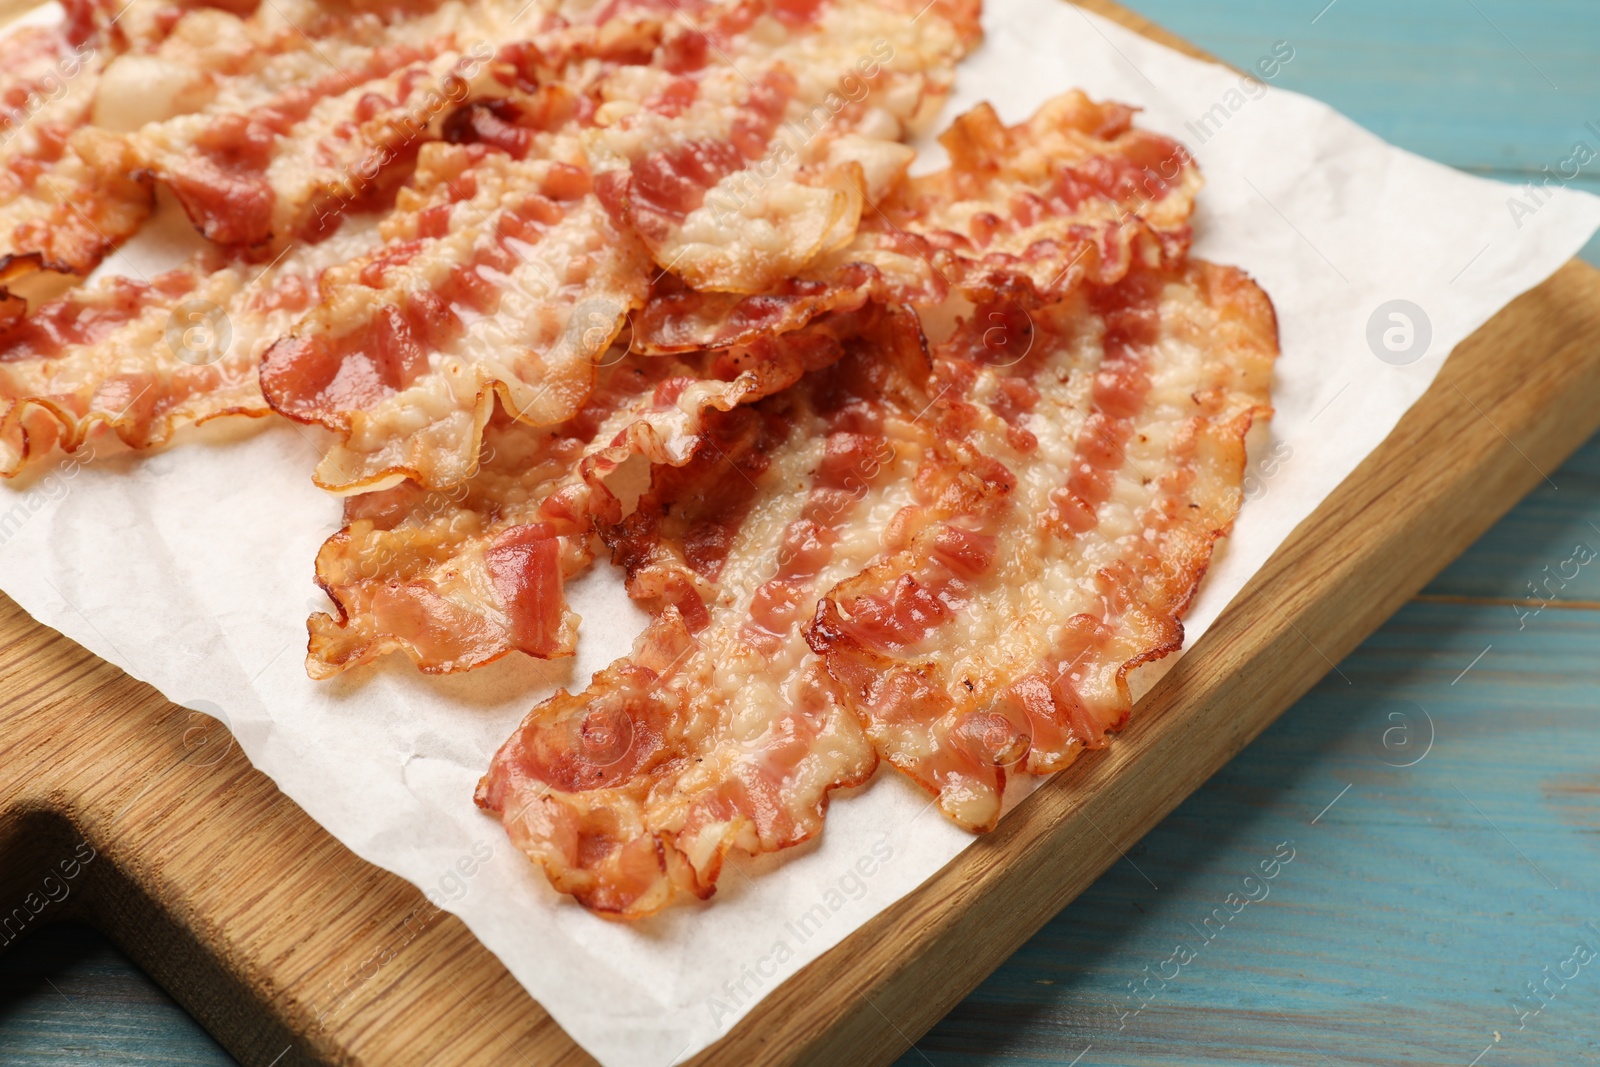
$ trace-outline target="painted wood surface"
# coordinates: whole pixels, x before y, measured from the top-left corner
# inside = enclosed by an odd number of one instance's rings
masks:
[[[1590,0],[1300,0],[1129,0],[1128,6],[1216,56],[1242,68],[1282,41],[1292,44],[1296,53],[1274,84],[1324,100],[1391,142],[1457,168],[1516,184],[1544,178],[1543,167],[1557,168],[1583,142],[1597,154],[1571,186],[1600,193],[1600,9]],[[1586,248],[1586,259],[1600,264],[1599,237]]]
[[[1571,962],[1577,943],[1600,945],[1600,565],[1577,563],[1600,548],[1600,437],[1560,469],[1290,711],[1063,912],[900,1060],[897,1067],[1025,1063],[1042,1065],[1403,1064],[1550,1065],[1600,1062],[1600,965]],[[1600,48],[1600,9],[1582,0],[1287,3],[1264,0],[1132,0],[1130,6],[1222,58],[1242,66],[1280,39],[1295,43],[1296,57],[1277,84],[1324,99],[1390,140],[1454,166],[1516,184],[1539,178],[1581,142],[1600,150]],[[1296,858],[1267,883],[1257,866],[1288,840]],[[1573,185],[1600,192],[1593,175]],[[1584,255],[1600,264],[1600,239]],[[1226,901],[1266,894],[1259,905]]]
[[[57,923],[42,928],[0,959],[0,1063],[12,1067],[75,1067],[88,1064],[190,1067],[230,1064],[234,1062],[192,1019],[124,955],[96,931],[76,923]]]
[[[1509,580],[1505,571],[1534,574],[1582,541],[1600,554],[1600,488],[1581,477],[1600,468],[1600,440],[1552,476],[1558,485],[1519,509],[1373,637],[1041,932],[898,1062],[900,1067],[1014,1063],[1100,1065],[1268,1063],[1550,1065],[1600,1062],[1600,963],[1571,964],[1574,945],[1600,941],[1600,609],[1552,605],[1524,622],[1510,603],[1461,603],[1450,590]],[[1295,856],[1271,881],[1257,868],[1286,840]]]
[[[1037,1063],[1348,1063],[1576,1063],[1596,1059],[1592,1022],[1600,1005],[1600,965],[1584,968],[1518,1031],[1512,996],[1565,964],[1586,920],[1599,922],[1596,797],[1600,797],[1600,562],[1584,568],[1535,616],[1526,583],[1562,572],[1579,540],[1599,548],[1600,445],[1594,442],[1396,618],[1330,677],[1150,835],[902,1059],[902,1064]],[[1458,166],[1521,180],[1561,155],[1600,106],[1600,18],[1589,3],[1491,4],[1399,4],[1340,0],[1312,24],[1320,4],[1136,1],[1132,6],[1227,59],[1245,64],[1274,40],[1295,40],[1298,51],[1281,84],[1325,98],[1387,137]],[[42,964],[47,981],[0,1002],[0,1063],[230,1062],[138,974],[76,933],[64,942],[39,936],[0,962],[3,988]],[[1230,894],[1260,895],[1241,880],[1253,871],[1268,895],[1223,923],[1211,914]],[[1295,858],[1264,883],[1258,866],[1289,840]],[[1161,988],[1179,941],[1196,954]],[[1436,744],[1411,768],[1429,720]]]

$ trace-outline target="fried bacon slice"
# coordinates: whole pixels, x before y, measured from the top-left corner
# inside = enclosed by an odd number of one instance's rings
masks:
[[[1109,287],[1136,267],[1172,266],[1184,261],[1192,236],[1189,222],[1202,179],[1187,149],[1169,138],[1132,126],[1136,109],[1114,102],[1097,102],[1073,90],[1045,102],[1029,120],[1007,128],[987,103],[959,117],[939,139],[951,157],[948,168],[904,182],[883,208],[882,224],[891,232],[914,235],[931,250],[934,269],[971,299],[1037,304],[1057,300],[1086,282]]]
[[[600,85],[604,99],[585,141],[606,204],[641,236],[659,266],[674,271],[695,289],[751,294],[765,291],[851,239],[865,203],[884,194],[911,158],[901,139],[936,110],[950,88],[955,64],[977,40],[976,3],[916,4],[913,0],[744,0],[709,8],[697,21],[704,31],[692,58],[677,64],[622,68]]]
[[[141,449],[166,442],[178,428],[230,414],[259,417],[271,413],[259,389],[257,367],[265,348],[320,298],[319,283],[325,268],[369,251],[376,243],[375,227],[353,227],[320,244],[298,246],[270,265],[233,262],[211,253],[187,266],[149,279],[110,276],[47,303],[28,316],[0,324],[0,476],[13,477],[29,459],[45,455],[54,445],[72,453],[99,427],[109,427],[128,446]]]
[[[950,292],[916,248],[897,254],[867,247],[877,241],[863,229],[848,248],[861,250],[859,257],[840,254],[827,257],[830,262],[782,281],[764,292],[750,295],[695,290],[667,271],[654,278],[647,300],[632,320],[631,344],[636,352],[665,354],[746,344],[803,327],[819,314],[859,309],[869,301],[887,305],[933,306],[942,302]]]
[[[80,278],[88,274],[110,250],[133,233],[149,214],[153,200],[149,182],[135,174],[131,159],[117,140],[87,127],[98,79],[115,39],[107,30],[108,14],[90,0],[73,0],[59,24],[24,26],[0,37],[0,225],[0,285],[9,286],[42,270]],[[12,317],[27,310],[23,301],[0,288],[6,309]]]
[[[617,347],[603,359],[595,390],[575,417],[553,427],[534,427],[498,412],[487,425],[477,471],[469,480],[447,490],[426,490],[409,480],[391,489],[347,497],[344,528],[324,543],[317,560],[317,579],[336,605],[336,615],[320,613],[310,618],[307,670],[322,679],[391,651],[404,651],[424,673],[447,673],[479,667],[514,650],[542,658],[572,654],[577,618],[563,606],[562,584],[590,563],[595,521],[619,522],[626,505],[609,481],[633,456],[666,467],[694,458],[706,417],[771,395],[844,355],[843,342],[861,330],[859,316],[832,316],[777,341],[677,358],[629,358]]]
[[[644,302],[649,258],[629,232],[617,229],[594,193],[580,154],[562,158],[559,144],[521,160],[487,145],[434,142],[423,147],[414,184],[402,190],[396,212],[383,222],[384,248],[329,274],[329,297],[268,352],[261,367],[261,384],[272,407],[293,420],[324,425],[341,437],[314,472],[318,485],[339,491],[390,486],[407,477],[427,489],[449,488],[472,475],[496,393],[513,417],[536,426],[557,424],[577,414],[594,383],[596,361],[622,329],[629,311]],[[558,138],[571,152],[576,142]]]
[[[684,108],[704,107],[707,121],[743,122],[730,102],[751,92],[738,67],[769,51],[791,63],[807,59],[820,47],[813,32],[798,33],[790,40],[771,36],[781,25],[759,2],[698,8],[710,29],[634,25],[633,36],[597,30],[592,42],[569,37],[566,50],[535,46],[506,53],[514,94],[454,111],[442,130],[448,141],[423,145],[414,179],[398,193],[397,214],[385,225],[386,248],[370,262],[348,268],[336,297],[269,353],[262,370],[263,389],[275,408],[292,419],[326,425],[342,438],[315,473],[319,485],[339,491],[383,487],[406,477],[429,489],[450,487],[471,475],[494,397],[520,421],[549,426],[574,416],[593,382],[593,363],[643,301],[652,266],[637,211],[617,208],[620,173],[607,162],[623,142],[645,146],[690,122]],[[860,177],[873,152],[893,155],[894,165],[870,169],[897,177],[908,155],[904,146],[858,138],[850,172]],[[608,106],[641,96],[659,103],[578,138],[576,128],[605,116]],[[872,7],[858,0],[840,0],[837,10],[859,22]],[[829,44],[838,59],[851,45],[871,46],[860,34]],[[577,86],[529,81],[554,72],[577,79]],[[775,60],[767,72],[785,84],[793,80]],[[727,90],[721,97],[694,95],[712,84]],[[625,62],[636,52],[660,66]],[[875,16],[862,26],[883,30],[885,21]],[[721,66],[704,65],[713,54],[727,59]],[[598,186],[588,173],[600,157]],[[646,202],[627,192],[635,209]],[[647,113],[665,125],[642,122]]]
[[[883,758],[933,794],[950,819],[977,832],[997,825],[1008,774],[1052,774],[1121,727],[1131,711],[1128,672],[1182,646],[1182,615],[1240,505],[1245,433],[1266,415],[1277,337],[1271,302],[1242,272],[1187,259],[1198,170],[1181,145],[1133,125],[1134,109],[1069,92],[1012,128],[980,105],[942,135],[950,166],[912,178],[904,140],[935,112],[978,33],[977,0],[483,0],[299,0],[133,7],[120,30],[102,0],[70,0],[64,24],[0,40],[0,288],[41,271],[82,277],[145,219],[160,181],[217,249],[156,279],[107,278],[36,308],[0,289],[0,475],[57,446],[70,453],[101,427],[138,448],[220,415],[278,413],[336,434],[314,479],[347,497],[346,524],[318,553],[317,576],[335,608],[309,619],[308,672],[321,679],[397,650],[429,674],[468,670],[508,654],[570,655],[579,623],[562,590],[603,545],[655,619],[627,657],[537,706],[496,755],[475,796],[560,889],[598,912],[636,919],[685,896],[710,897],[729,852],[776,852],[819,834],[831,790],[864,782]],[[916,308],[956,326],[930,356]],[[364,228],[351,215],[377,206],[384,221]]]
[[[1266,415],[1277,336],[1272,305],[1257,286],[1238,270],[1193,261],[1171,270],[1136,269],[1115,286],[1082,289],[1064,302],[1038,309],[983,309],[938,352],[934,382],[939,436],[916,475],[917,500],[889,524],[884,557],[826,594],[806,634],[883,758],[933,793],[949,818],[969,830],[990,830],[998,820],[1007,771],[1046,775],[1067,765],[1085,748],[1102,748],[1131,711],[1127,672],[1182,646],[1181,618],[1209,562],[1215,541],[1229,531],[1242,499],[1245,432]]]
[[[1132,126],[1133,109],[1114,103],[1096,103],[1076,90],[1047,101],[1031,119],[1006,128],[986,103],[959,117],[941,137],[951,164],[933,173],[891,183],[891,192],[866,212],[852,241],[763,292],[751,295],[696,291],[670,275],[658,279],[634,324],[634,347],[643,352],[670,352],[743,343],[758,335],[797,328],[818,314],[871,300],[925,307],[941,304],[953,288],[972,301],[1051,302],[1086,283],[1111,286],[1134,267],[1181,263],[1191,239],[1189,219],[1201,180],[1193,161],[1179,144]]]
[[[473,94],[500,39],[519,30],[512,24],[518,5],[507,2],[467,3],[432,0],[394,4],[273,0],[245,19],[212,18],[213,50],[226,49],[234,58],[227,66],[203,63],[197,51],[120,58],[106,80],[136,103],[107,108],[108,124],[125,131],[128,149],[138,166],[171,189],[199,231],[221,245],[254,248],[267,259],[289,243],[327,233],[346,212],[377,205],[405,172],[418,142],[434,135],[446,114]]]
[[[497,412],[485,430],[478,470],[472,478],[448,490],[427,490],[408,480],[392,488],[345,498],[345,526],[322,546],[316,560],[317,580],[334,602],[336,614],[316,613],[308,620],[307,674],[320,680],[393,651],[404,651],[424,673],[451,673],[484,665],[516,649],[543,659],[573,653],[578,618],[564,606],[562,583],[586,567],[592,557],[587,516],[567,500],[588,488],[574,473],[601,428],[583,434],[585,410],[567,426],[535,428]],[[593,409],[606,403],[610,391],[601,386],[590,400]]]
[[[536,708],[494,759],[476,795],[561,891],[603,914],[637,919],[683,895],[710,896],[729,850],[773,851],[819,833],[829,790],[867,778],[879,754],[934,793],[953,820],[975,831],[995,825],[1007,769],[1040,775],[1060,769],[1128,716],[1127,670],[1180,646],[1180,616],[1241,499],[1244,433],[1265,414],[1277,330],[1269,302],[1248,278],[1233,269],[1194,263],[1170,269],[1137,269],[1114,287],[1090,287],[1046,309],[985,308],[941,346],[925,386],[901,347],[882,339],[773,398],[722,417],[691,464],[656,471],[651,489],[628,518],[600,529],[635,594],[659,612],[630,655],[598,674],[584,694],[559,693]],[[998,341],[990,314],[1005,314],[1012,340]]]
[[[124,122],[138,164],[171,187],[197,227],[214,242],[274,251],[290,242],[328,231],[346,211],[383,202],[406,172],[420,144],[439,138],[459,108],[513,97],[518,86],[562,85],[583,94],[609,69],[652,62],[656,46],[676,36],[665,23],[679,6],[652,0],[623,0],[602,4],[579,0],[417,0],[407,3],[288,0],[263,5],[231,35],[249,45],[233,70],[215,72],[188,88],[167,114],[144,114],[144,123]],[[161,66],[141,61],[136,68],[158,88],[194,79],[193,65],[178,59]]]
[[[851,202],[829,244],[848,239],[860,209],[858,187],[897,178],[908,155],[904,146],[852,131],[880,127],[894,136],[935,91],[942,93],[965,42],[944,16],[964,5],[935,5],[916,29],[861,0],[802,6],[742,2],[700,7],[669,27],[640,7],[609,5],[578,32],[552,17],[549,34],[506,47],[487,77],[507,95],[470,102],[441,119],[438,132],[447,141],[422,144],[414,177],[398,194],[381,253],[330,278],[331,298],[269,351],[260,375],[271,406],[292,419],[325,425],[340,437],[315,474],[318,485],[341,492],[389,486],[408,478],[431,490],[454,486],[471,475],[495,398],[520,421],[550,426],[574,416],[594,382],[594,362],[643,300],[652,266],[635,211],[619,213],[614,169],[594,189],[587,170],[593,157],[631,159],[656,176],[651,137],[692,125],[688,111],[733,128],[777,98],[750,91],[739,64],[764,70],[763,86],[805,88],[795,105],[816,104],[830,123],[806,137],[852,180],[840,194]],[[308,175],[298,116],[321,114],[320,89],[284,88],[285,72],[310,61],[298,47],[225,84],[203,112],[142,127],[131,139],[215,241],[249,245],[286,231],[281,214],[304,210],[317,196],[288,196],[269,171]],[[343,18],[324,37],[382,66],[363,33],[411,43],[427,40],[433,13],[411,19]],[[661,90],[644,96],[670,130],[623,118],[578,138],[578,130],[653,84]],[[249,227],[203,220],[208,203],[222,212],[254,211]],[[861,98],[823,106],[829,87],[848,75]],[[881,102],[855,73],[857,61],[871,65],[886,91]],[[225,124],[231,132],[190,162],[194,146]],[[488,28],[507,14],[490,4],[473,15]],[[868,32],[890,33],[876,60]],[[543,70],[563,78],[546,85],[527,80]],[[409,77],[391,63],[381,77]],[[278,221],[258,224],[264,204]],[[794,36],[773,36],[788,22]],[[809,72],[798,80],[786,63]]]
[[[918,423],[927,356],[914,320],[900,312],[870,328],[840,361],[761,403],[717,416],[692,461],[680,467],[656,467],[650,489],[627,518],[600,528],[634,595],[660,612],[630,654],[597,674],[582,694],[559,693],[538,706],[500,750],[477,790],[478,804],[499,814],[513,842],[544,868],[554,885],[594,910],[628,919],[648,915],[682,895],[711,896],[728,851],[769,852],[797,844],[820,832],[830,790],[866,781],[878,763],[872,747],[800,633],[810,604],[840,577],[855,572],[878,552],[874,519],[910,504],[911,482],[928,429]]]

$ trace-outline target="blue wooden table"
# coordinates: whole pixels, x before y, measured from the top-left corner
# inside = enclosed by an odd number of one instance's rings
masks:
[[[899,1062],[901,1067],[1018,1063],[1060,1065],[1345,1064],[1562,1065],[1600,1062],[1600,534],[1600,441],[1598,437],[1233,762],[1040,933]],[[1131,0],[1132,7],[1241,66],[1281,39],[1297,49],[1278,84],[1323,98],[1387,138],[1438,160],[1520,184],[1568,157],[1578,140],[1600,149],[1600,66],[1600,6],[1593,0]],[[233,1061],[114,948],[83,928],[54,927],[37,933],[0,960],[0,1064],[225,1064]],[[1600,162],[1574,185],[1600,192]],[[1245,882],[1266,861],[1277,876]],[[1584,254],[1600,265],[1600,241]]]

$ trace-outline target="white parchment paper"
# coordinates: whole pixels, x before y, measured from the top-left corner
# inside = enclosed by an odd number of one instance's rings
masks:
[[[666,1067],[714,1042],[767,991],[947,863],[973,840],[928,809],[926,798],[890,773],[835,801],[821,842],[727,871],[716,899],[630,927],[601,920],[557,896],[471,800],[475,779],[528,708],[558,685],[576,685],[626,649],[644,621],[603,561],[571,591],[584,620],[579,660],[566,666],[513,657],[465,678],[425,679],[402,662],[387,662],[331,683],[313,684],[302,670],[306,614],[326,604],[311,582],[315,550],[339,526],[340,504],[309,481],[319,442],[309,431],[281,424],[258,432],[188,443],[157,454],[61,463],[41,478],[0,489],[0,586],[33,615],[181,703],[225,717],[252,763],[355,853],[410,880],[463,920],[575,1039],[609,1067]],[[1283,327],[1271,440],[1255,452],[1238,528],[1187,620],[1195,639],[1296,525],[1389,433],[1461,339],[1572,256],[1600,223],[1600,199],[1559,190],[1511,211],[1512,188],[1463,175],[1388,146],[1321,104],[1183,57],[1056,0],[990,0],[986,43],[963,67],[947,116],[987,98],[1009,122],[1024,118],[1046,97],[1072,87],[1143,106],[1143,122],[1190,145],[1209,179],[1198,208],[1196,254],[1249,269],[1274,299]],[[309,996],[324,1020],[338,1018],[366,977],[354,973]],[[1261,73],[1277,76],[1295,44],[1263,41]],[[125,273],[140,254],[162,258],[151,237],[107,265]]]

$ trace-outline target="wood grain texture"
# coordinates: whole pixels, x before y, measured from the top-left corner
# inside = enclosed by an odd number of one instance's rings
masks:
[[[1535,1067],[1597,1062],[1600,975],[1592,965],[1549,987],[1544,1011],[1525,988],[1557,970],[1579,940],[1600,945],[1600,859],[1600,655],[1600,612],[1570,613],[1523,631],[1495,605],[1412,603],[1339,665],[1350,683],[1332,673],[1062,913],[901,1060],[900,1067],[963,1067],[1004,1062],[1086,1067],[1220,1067],[1243,1064],[1433,1065]],[[1230,893],[1262,895],[1243,882],[1286,839],[1297,852],[1261,900],[1223,922],[1211,918]],[[1490,643],[1494,650],[1452,688],[1463,667]],[[1182,968],[1166,963],[1181,944],[1195,957]]]
[[[1570,1064],[1600,1060],[1593,1022],[1600,1007],[1600,981],[1576,980],[1521,1031],[1510,996],[1560,962],[1576,927],[1599,914],[1600,859],[1595,844],[1600,738],[1595,735],[1599,569],[1586,567],[1531,620],[1527,585],[1571,557],[1576,543],[1600,547],[1600,439],[1593,439],[1340,666],[1355,686],[1332,674],[1128,854],[1160,892],[1127,862],[1116,864],[905,1055],[898,1067],[1008,1063],[1190,1067],[1245,1063]],[[1600,97],[1600,68],[1572,57],[1594,51],[1600,28],[1591,6],[1555,1],[1478,5],[1511,39],[1467,5],[1437,0],[1401,5],[1355,0],[1304,5],[1245,0],[1133,0],[1135,5],[1236,64],[1246,64],[1276,40],[1293,39],[1298,54],[1278,84],[1323,98],[1402,146],[1517,184],[1581,137]],[[1194,929],[1277,841],[1291,837],[1304,849],[1261,908],[1250,908],[1170,984],[1158,976],[1178,941],[1198,942]],[[1415,770],[1385,766],[1409,758],[1387,750],[1421,738],[1417,704],[1438,722],[1438,745]],[[1131,992],[1154,972],[1158,994],[1144,1012]],[[1562,887],[1555,893],[1517,854],[1524,851]],[[1506,835],[1506,839],[1455,792],[1458,784]],[[1560,94],[1540,80],[1529,60],[1558,77]],[[1310,821],[1348,784],[1353,787],[1314,827]],[[1583,255],[1600,263],[1600,238]],[[1592,176],[1573,185],[1600,192]]]
[[[1572,362],[1522,379],[1529,392],[1512,401],[1495,355],[1561,302],[1568,284],[1584,292],[1596,280],[1593,269],[1575,263],[1513,305],[1456,351],[1434,386],[1398,429],[1271,559],[1231,608],[1149,696],[1117,745],[1055,778],[1020,807],[984,844],[961,855],[946,870],[773,996],[782,1006],[772,1044],[806,1051],[779,1061],[827,1063],[897,1045],[900,1032],[920,1032],[954,1002],[968,977],[1020,945],[1021,938],[1079,892],[1197,784],[1196,771],[1208,777],[1500,515],[1491,501],[1517,498],[1539,480],[1540,457],[1569,454],[1592,430],[1587,417],[1553,433],[1567,404],[1600,416],[1591,401],[1600,386],[1596,323],[1575,321],[1563,345]],[[858,976],[862,1000],[831,1030],[806,1022],[828,972]],[[917,968],[895,967],[902,953],[919,959]]]
[[[1530,496],[1359,648],[1313,690],[1050,923],[900,1060],[899,1067],[1032,1063],[1082,1067],[1211,1067],[1243,1063],[1467,1064],[1486,1050],[1479,1067],[1589,1063],[1599,1057],[1600,976],[1584,970],[1538,1015],[1525,987],[1559,966],[1600,906],[1600,610],[1552,608],[1525,622],[1503,602],[1434,593],[1505,581],[1505,572],[1534,573],[1578,529],[1599,549],[1600,438],[1594,438]],[[1285,838],[1300,852],[1260,907],[1251,906],[1210,942],[1194,929]],[[1163,965],[1179,942],[1201,950],[1172,982],[1160,981]],[[1153,972],[1152,997],[1134,995]]]
[[[782,990],[701,1062],[872,1062],[890,1058],[1217,767],[1538,478],[1508,442],[1484,427],[1464,398],[1469,396],[1535,464],[1552,466],[1592,428],[1600,364],[1593,342],[1600,320],[1594,272],[1573,265],[1465,345],[1405,427],[1259,576],[1252,598],[1230,614],[1149,700],[1122,743],[1044,789],[992,837]],[[0,794],[12,807],[0,830],[8,861],[0,877],[3,900],[18,900],[85,835],[100,852],[80,873],[77,893],[42,915],[81,915],[110,930],[248,1064],[291,1061],[587,1063],[455,920],[433,913],[413,889],[353,859],[282,798],[235,753],[196,743],[210,734],[158,697],[10,610],[0,622],[5,721],[0,733]],[[1514,340],[1527,361],[1524,378],[1508,395],[1499,354]],[[1412,444],[1447,462],[1415,464]]]

